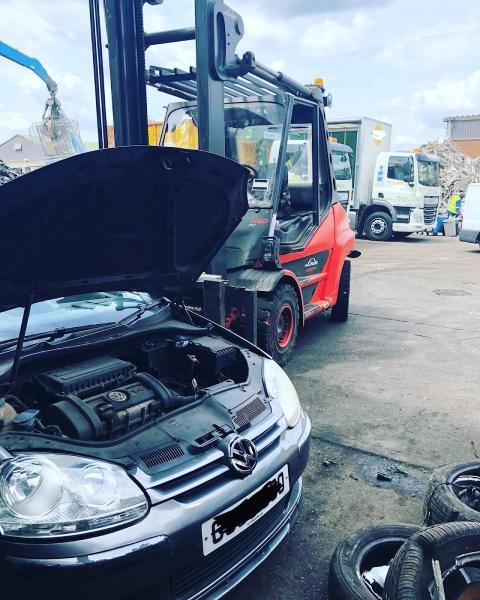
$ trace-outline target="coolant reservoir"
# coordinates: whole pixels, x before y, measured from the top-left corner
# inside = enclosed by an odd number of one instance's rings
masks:
[[[0,426],[6,425],[15,418],[16,414],[17,414],[14,408],[10,404],[6,402],[4,398],[0,398]]]

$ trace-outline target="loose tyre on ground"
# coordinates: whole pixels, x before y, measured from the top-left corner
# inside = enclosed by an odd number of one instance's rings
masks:
[[[432,473],[428,486],[424,504],[424,514],[425,524],[430,525],[446,522],[459,521],[480,521],[480,461],[459,464],[449,465],[437,469]]]
[[[299,322],[299,304],[297,294],[291,285],[281,283],[272,293],[258,298],[258,342],[260,347],[270,354],[278,364],[283,365],[287,363],[293,351],[298,334]]]
[[[391,238],[392,234],[393,224],[392,217],[387,213],[378,211],[369,215],[365,220],[364,229],[367,238],[373,241],[385,241]]]
[[[329,600],[378,600],[382,598],[382,572],[383,576],[388,565],[404,542],[419,529],[417,526],[401,524],[368,527],[357,531],[345,539],[337,548],[330,563],[329,580]]]
[[[351,272],[351,263],[349,260],[345,260],[340,277],[337,300],[331,312],[331,319],[336,322],[344,322],[348,319],[349,309],[350,288]]]
[[[458,523],[447,523],[424,529],[412,535],[395,556],[387,575],[383,595],[383,600],[429,600],[433,598],[449,600],[479,600],[478,590],[480,583],[480,523],[460,522]]]

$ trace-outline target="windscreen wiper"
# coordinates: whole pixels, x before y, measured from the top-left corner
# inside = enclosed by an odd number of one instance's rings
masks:
[[[138,309],[123,319],[119,320],[117,323],[119,326],[131,324],[140,319],[143,314],[156,307],[160,305],[168,303],[168,301],[164,298],[138,307]]]
[[[106,322],[108,323],[91,324],[79,326],[58,328],[52,331],[42,332],[25,336],[24,342],[33,341],[41,339],[45,339],[49,342],[69,334],[73,334],[89,330],[108,328],[118,324],[115,322]],[[4,351],[13,346],[17,345],[18,341],[18,338],[11,338],[13,339],[6,340],[0,343],[0,352]]]

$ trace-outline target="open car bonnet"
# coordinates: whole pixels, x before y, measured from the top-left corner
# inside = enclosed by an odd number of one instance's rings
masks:
[[[247,208],[246,188],[248,171],[234,161],[205,152],[164,147],[132,146],[89,152],[60,161],[27,174],[0,187],[0,219],[2,238],[0,273],[0,310],[26,305],[33,291],[35,302],[89,291],[134,290],[150,291],[164,295],[178,295],[186,285],[198,277],[240,221]]]

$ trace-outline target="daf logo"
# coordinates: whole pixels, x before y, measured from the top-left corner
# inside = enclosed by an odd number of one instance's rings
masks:
[[[257,463],[258,455],[255,445],[248,439],[236,436],[228,443],[228,453],[227,458],[229,466],[232,470],[239,474],[246,475],[250,474],[254,469]]]
[[[318,265],[318,261],[313,257],[311,257],[305,265],[305,268],[311,267],[315,267]]]

